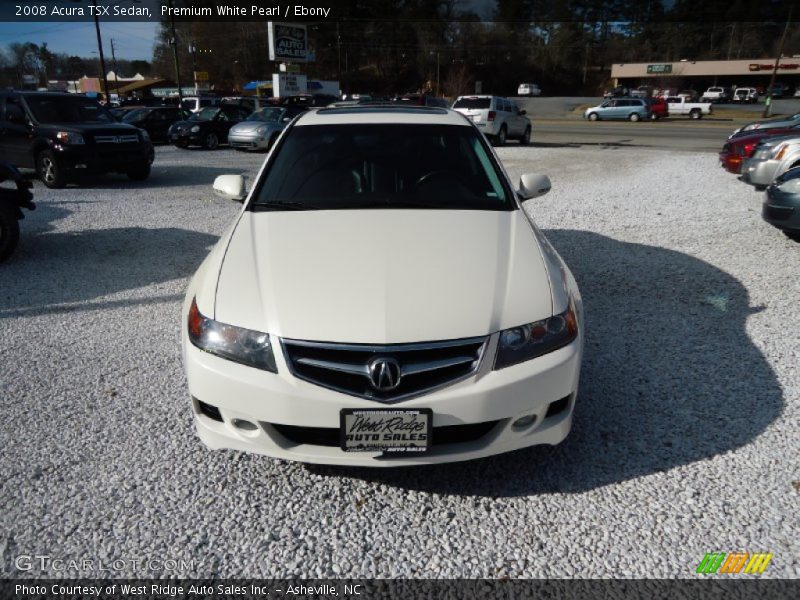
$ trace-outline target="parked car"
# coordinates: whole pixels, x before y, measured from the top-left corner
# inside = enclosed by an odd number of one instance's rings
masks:
[[[184,97],[181,103],[181,108],[189,112],[196,113],[200,111],[204,108],[218,106],[221,102],[220,98],[213,96],[190,96]]]
[[[630,91],[630,96],[637,98],[647,98],[653,95],[653,87],[646,85],[642,85],[637,88]]]
[[[520,96],[540,96],[542,92],[538,85],[533,83],[522,83],[518,86],[517,95]]]
[[[78,174],[101,174],[111,172],[123,173],[138,181],[147,179],[155,155],[148,133],[131,125],[117,122],[109,111],[95,100],[84,96],[66,93],[12,91],[0,93],[0,160],[5,160],[20,168],[35,168],[38,176],[48,188],[61,188]]]
[[[770,95],[774,98],[782,98],[786,92],[786,86],[781,83],[775,83],[772,88],[768,91],[768,95]]]
[[[605,101],[600,105],[586,109],[582,117],[591,121],[619,119],[634,121],[638,121],[651,118],[651,114],[649,105],[645,99],[639,98],[614,98]]]
[[[740,180],[753,186],[759,191],[763,190],[776,179],[775,178],[791,168],[800,166],[800,135],[791,135],[787,136],[772,136],[762,139],[757,145],[751,157],[744,160],[741,169]]]
[[[791,127],[800,124],[800,113],[797,113],[787,118],[770,119],[757,121],[748,124],[741,128],[735,130],[729,137],[729,139],[742,135],[748,135],[751,131],[756,130],[777,129]]]
[[[728,139],[724,145],[719,155],[720,163],[729,173],[740,174],[743,161],[753,156],[755,149],[759,142],[768,137],[787,135],[800,134],[800,125],[793,128],[773,129],[750,132],[749,135],[743,135]]]
[[[669,112],[671,116],[688,116],[693,119],[700,119],[704,115],[708,115],[712,114],[712,104],[707,102],[701,103],[688,102],[684,96],[669,96],[665,100],[669,106]]]
[[[130,111],[123,116],[122,122],[128,123],[146,131],[152,140],[163,141],[169,141],[169,128],[175,123],[189,118],[191,114],[176,107],[159,107],[143,108]]]
[[[762,218],[768,223],[781,230],[789,237],[800,242],[800,167],[795,167],[781,174],[767,189],[762,207]]]
[[[515,103],[503,97],[488,95],[474,95],[472,96],[459,96],[453,104],[453,109],[464,115],[495,144],[499,146],[504,145],[507,139],[517,139],[523,146],[530,142],[532,127],[525,110],[520,110]]]
[[[722,87],[715,86],[708,88],[701,98],[701,102],[720,103],[728,101],[730,98],[727,90]]]
[[[182,312],[181,333],[183,357],[195,426],[201,440],[211,448],[234,448],[294,461],[381,467],[429,464],[474,459],[539,444],[559,444],[569,433],[577,391],[583,343],[583,310],[579,291],[571,272],[527,214],[520,201],[548,193],[551,184],[545,175],[525,174],[514,187],[480,130],[461,115],[435,108],[384,106],[310,110],[291,122],[247,195],[242,175],[221,175],[214,181],[215,192],[245,205],[189,283]]]
[[[265,107],[249,115],[245,120],[234,125],[228,133],[228,142],[230,146],[238,150],[268,150],[274,143],[287,124],[296,116],[308,109],[302,106]]]
[[[651,115],[651,119],[655,120],[661,118],[665,118],[669,116],[668,105],[664,99],[655,97],[653,98],[648,98],[646,101],[649,107]]]
[[[186,148],[192,145],[200,146],[206,149],[216,149],[219,145],[228,143],[228,132],[234,125],[246,119],[249,113],[245,107],[233,105],[208,106],[186,120],[174,123],[168,130],[170,141],[179,148]]]
[[[736,88],[733,95],[732,101],[742,103],[757,103],[759,98],[758,92],[756,88],[750,87],[745,88]]]
[[[450,104],[445,98],[437,97],[431,94],[405,94],[392,99],[393,103],[407,104],[411,105],[430,106],[444,108],[449,108]]]
[[[799,86],[795,89],[794,96],[796,98],[800,98],[800,86]]]
[[[687,102],[694,102],[698,100],[699,94],[694,90],[684,90],[674,95],[685,98]]]
[[[24,177],[11,163],[0,161],[0,263],[5,260],[14,252],[19,240],[20,230],[18,221],[26,218],[21,209],[35,210],[36,206],[33,202],[32,182]]]
[[[334,102],[338,101],[338,97],[325,94],[298,94],[300,95],[288,96],[280,99],[279,104],[283,106],[319,107],[327,106]]]

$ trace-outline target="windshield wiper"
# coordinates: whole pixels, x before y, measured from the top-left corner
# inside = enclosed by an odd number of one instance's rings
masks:
[[[266,201],[262,202],[257,202],[252,205],[255,210],[318,210],[318,207],[311,205],[299,202]]]

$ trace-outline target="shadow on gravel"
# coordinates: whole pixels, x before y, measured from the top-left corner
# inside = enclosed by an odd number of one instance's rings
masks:
[[[150,188],[159,189],[173,187],[186,187],[188,183],[192,185],[207,186],[207,193],[209,197],[213,194],[212,185],[216,176],[224,174],[237,174],[248,175],[254,169],[239,167],[214,167],[198,164],[194,165],[154,164],[149,179],[140,182],[132,181],[124,175],[112,174],[85,179],[78,183],[77,187],[89,189],[109,189],[142,190]]]
[[[536,447],[477,461],[411,469],[388,470],[313,468],[316,472],[357,477],[394,486],[438,493],[494,497],[580,492],[678,467],[737,449],[753,440],[782,413],[783,394],[769,363],[748,336],[745,327],[748,316],[760,310],[749,305],[747,290],[732,276],[701,260],[665,248],[622,242],[587,231],[551,230],[546,234],[570,266],[580,286],[586,310],[587,343],[573,431],[564,443],[555,447]]]
[[[47,233],[23,230],[23,237],[15,255],[0,268],[0,319],[23,315],[33,315],[96,309],[163,301],[166,297],[90,301],[123,291],[190,276],[207,254],[209,246],[217,241],[217,236],[183,229],[172,228],[152,229],[133,227],[72,232]],[[43,202],[43,210],[64,211],[51,207]],[[80,303],[76,306],[58,306],[71,303]]]

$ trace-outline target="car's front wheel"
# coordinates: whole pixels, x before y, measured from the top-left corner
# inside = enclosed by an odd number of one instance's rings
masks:
[[[591,113],[588,115],[588,119],[591,121],[597,121],[598,119],[598,115],[595,113]]]
[[[54,189],[63,188],[66,184],[66,174],[63,167],[52,151],[48,150],[44,150],[37,155],[36,166],[37,174],[41,181],[49,188]]]
[[[211,150],[216,149],[219,145],[219,137],[214,133],[212,132],[207,134],[204,138],[204,148]]]
[[[522,145],[527,145],[530,143],[531,135],[531,128],[527,127],[524,133],[521,137],[519,141],[521,146]]]
[[[19,226],[16,211],[9,202],[0,202],[0,262],[8,258],[16,247],[19,237]]]

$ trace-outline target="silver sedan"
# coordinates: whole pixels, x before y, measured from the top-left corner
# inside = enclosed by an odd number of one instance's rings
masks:
[[[234,125],[230,130],[228,136],[228,142],[230,146],[238,150],[257,150],[264,151],[270,148],[285,127],[301,111],[296,107],[281,107],[277,106],[264,108],[256,111],[249,115],[246,120]]]

